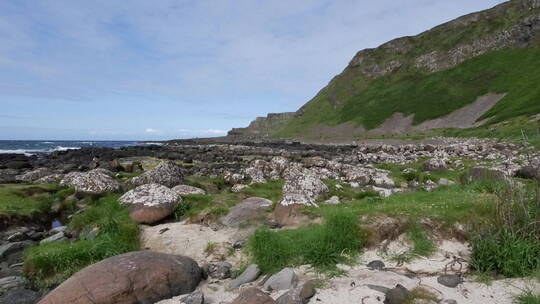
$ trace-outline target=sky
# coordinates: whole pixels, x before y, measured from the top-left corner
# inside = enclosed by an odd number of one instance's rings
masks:
[[[252,119],[269,113],[295,111],[310,99],[336,75],[340,73],[359,50],[374,47],[397,37],[416,34],[465,14],[492,7],[505,1],[495,0],[386,0],[371,1],[351,0],[154,0],[1,0],[0,5],[0,139],[20,139],[157,140],[179,138],[220,136],[233,127],[247,126]]]

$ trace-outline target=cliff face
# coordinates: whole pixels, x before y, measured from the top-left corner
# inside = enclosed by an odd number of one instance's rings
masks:
[[[273,131],[281,126],[285,124],[293,118],[297,114],[294,112],[288,112],[286,113],[271,113],[264,117],[259,117],[250,123],[248,127],[242,128],[234,128],[228,132],[228,136],[255,137],[266,137],[270,136]]]
[[[512,0],[490,9],[461,17],[413,37],[398,38],[373,49],[365,49],[356,54],[342,73],[338,75],[310,101],[300,108],[295,115],[287,113],[284,119],[259,119],[243,131],[252,134],[271,134],[280,137],[301,137],[307,134],[314,136],[334,135],[338,131],[350,136],[360,135],[378,127],[397,113],[411,118],[414,125],[448,115],[490,93],[508,94],[492,108],[486,108],[479,120],[501,120],[507,116],[527,113],[513,109],[517,107],[526,108],[533,112],[537,110],[536,104],[540,97],[537,86],[521,87],[519,91],[528,93],[520,95],[509,91],[523,83],[510,86],[514,80],[505,79],[521,64],[524,68],[524,75],[516,74],[514,78],[536,78],[540,63],[535,63],[540,41],[540,0]],[[515,49],[527,49],[531,52],[516,53]],[[534,70],[532,65],[538,65]]]

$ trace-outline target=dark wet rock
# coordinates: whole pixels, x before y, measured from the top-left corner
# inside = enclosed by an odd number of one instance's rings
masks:
[[[0,303],[13,304],[35,304],[40,299],[41,295],[37,292],[29,289],[17,288],[18,289],[13,289],[7,292],[2,296],[0,296]]]
[[[23,253],[26,248],[34,244],[34,242],[30,241],[23,241],[19,242],[13,242],[4,244],[0,246],[0,261],[4,261],[10,264],[16,263],[22,260]]]
[[[522,167],[516,172],[516,176],[521,178],[530,179],[534,179],[540,176],[539,169],[532,166],[527,165]]]
[[[151,224],[163,219],[168,216],[171,215],[177,205],[181,200],[180,196],[174,191],[160,184],[144,184],[126,193],[119,198],[119,203],[128,207],[130,216],[137,222]]]
[[[0,295],[2,295],[6,293],[11,290],[24,288],[28,283],[27,279],[21,276],[7,276],[9,277],[0,278]]]
[[[367,265],[368,268],[372,270],[384,270],[385,268],[385,263],[379,260],[375,260],[370,262]]]
[[[437,278],[438,283],[447,287],[454,288],[456,287],[463,282],[463,278],[459,275],[455,274],[445,274],[447,275],[442,275]]]
[[[12,169],[0,169],[0,184],[4,184],[13,183],[17,182],[16,177],[19,173],[19,171]]]
[[[403,286],[399,284],[395,287],[395,288],[391,289],[386,293],[385,297],[384,304],[400,304],[404,303],[407,298],[409,291]]]
[[[190,258],[147,251],[128,253],[112,257],[87,267],[78,272],[47,295],[38,303],[43,304],[72,304],[85,297],[92,299],[91,303],[96,304],[131,303],[152,303],[179,295],[193,292],[201,280],[201,270],[195,261]]]

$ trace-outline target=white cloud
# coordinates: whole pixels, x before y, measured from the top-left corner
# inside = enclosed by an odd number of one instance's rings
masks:
[[[146,128],[145,131],[145,133],[152,134],[156,134],[160,132],[161,131],[151,128]]]

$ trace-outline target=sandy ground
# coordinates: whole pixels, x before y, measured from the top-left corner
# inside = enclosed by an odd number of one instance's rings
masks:
[[[454,240],[445,240],[437,244],[437,251],[427,259],[419,257],[408,263],[401,264],[392,259],[395,255],[406,251],[409,247],[403,236],[383,247],[366,250],[358,259],[358,263],[353,266],[341,265],[337,266],[345,272],[345,276],[329,278],[317,273],[308,266],[302,266],[294,269],[301,281],[316,279],[323,280],[323,285],[309,303],[323,304],[346,304],[350,303],[379,304],[384,300],[383,292],[376,290],[373,286],[392,288],[400,284],[410,290],[419,287],[428,290],[440,300],[447,299],[454,299],[460,304],[512,304],[514,297],[528,290],[540,291],[540,283],[529,279],[509,279],[494,281],[489,285],[475,281],[475,277],[465,276],[465,282],[454,288],[445,287],[437,282],[437,277],[444,273],[459,273],[460,269],[466,270],[471,250],[468,245]],[[209,242],[220,244],[232,244],[236,239],[246,238],[250,232],[227,228],[215,231],[209,227],[180,223],[173,223],[142,228],[142,243],[144,247],[161,252],[191,256],[200,263],[210,262],[222,258],[218,255],[208,255],[205,250]],[[205,295],[205,303],[214,304],[231,302],[242,289],[255,286],[261,288],[265,277],[261,276],[257,281],[242,286],[236,290],[227,290],[229,280],[209,280],[202,282],[199,288]],[[386,270],[369,270],[366,264],[374,260],[382,260],[386,266]],[[234,255],[227,256],[226,260],[237,266],[243,261],[238,252]],[[184,295],[157,302],[163,304],[179,304]],[[270,294],[276,300],[284,291],[277,291]],[[161,233],[164,229],[169,229]]]

